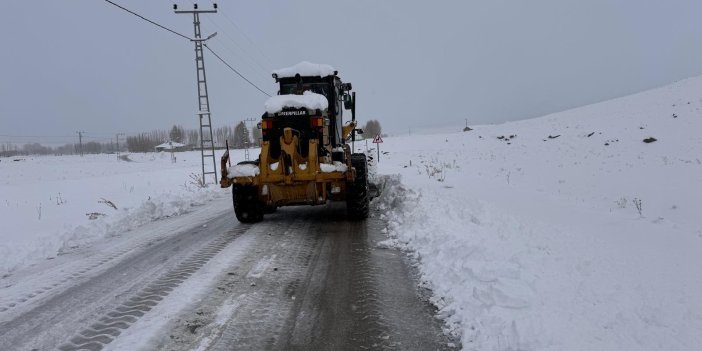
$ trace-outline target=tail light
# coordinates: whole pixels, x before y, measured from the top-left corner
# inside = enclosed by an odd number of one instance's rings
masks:
[[[263,119],[261,123],[261,129],[263,130],[272,129],[273,127],[273,121],[270,119]]]
[[[324,127],[324,117],[320,116],[314,116],[310,118],[310,123],[311,127],[315,128],[319,128]]]
[[[261,119],[263,120],[259,123],[259,127],[261,130],[261,134],[265,141],[267,139],[269,132],[273,127],[273,120],[271,119]]]

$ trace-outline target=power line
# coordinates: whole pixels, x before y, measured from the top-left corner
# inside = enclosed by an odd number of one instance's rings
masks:
[[[271,95],[260,88],[252,82],[245,77],[238,71],[229,64],[210,48],[208,44],[203,44],[204,47],[208,49],[211,53],[223,63],[240,77],[262,93],[269,97],[271,97]]]
[[[184,35],[166,27],[151,20],[128,9],[109,0],[103,0],[108,3],[119,8],[144,20],[165,30],[177,35],[190,41],[192,41],[192,39]],[[264,91],[253,83],[238,71],[229,64],[222,58],[213,51],[210,47],[203,43],[204,48],[205,47],[216,57],[229,68],[236,73],[236,74],[265,95],[270,97],[271,95]]]
[[[252,45],[269,63],[273,63],[270,59],[255,43],[232,19],[223,11],[221,11],[222,15],[232,24],[234,28],[240,32]]]
[[[5,137],[16,138],[14,137],[21,138],[45,138],[43,137],[52,138],[71,138],[75,136],[71,135],[0,135],[0,137]]]
[[[113,139],[109,137],[99,137],[83,136],[83,139],[86,139],[98,141],[109,141]]]
[[[239,59],[239,62],[243,64],[250,69],[250,71],[257,75],[261,73],[265,76],[269,76],[270,72],[263,69],[261,69],[259,65],[254,66],[248,63],[251,62],[256,62],[251,56],[245,55],[248,60],[244,60],[244,56],[239,52],[231,47],[228,43],[218,37],[215,37],[214,40],[222,45],[222,47],[226,50],[229,55]]]
[[[247,50],[243,46],[236,42],[232,36],[228,32],[224,31],[224,28],[217,23],[214,19],[208,17],[207,20],[209,21],[222,31],[227,38],[243,53],[242,57],[248,58],[248,61],[252,62],[256,67],[249,65],[249,67],[258,69],[267,76],[272,70],[266,68],[261,65],[260,60],[254,59],[252,55],[248,55]],[[219,38],[215,38],[215,40],[220,41]],[[221,40],[222,44],[225,43]],[[228,51],[232,52],[231,50]]]
[[[190,38],[182,34],[175,31],[155,22],[140,15],[128,9],[109,0],[105,0],[106,2],[115,6],[146,21],[163,29],[172,33],[188,40],[190,40]]]

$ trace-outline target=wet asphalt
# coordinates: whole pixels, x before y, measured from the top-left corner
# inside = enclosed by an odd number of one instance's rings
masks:
[[[232,211],[205,223],[195,223],[162,240],[146,242],[103,257],[95,256],[88,267],[75,272],[69,269],[59,271],[65,278],[30,295],[36,298],[23,298],[0,316],[0,350],[103,350],[122,337],[129,337],[129,329],[180,288],[182,283],[197,276],[200,270],[215,257],[229,259],[228,265],[206,289],[204,296],[181,307],[170,322],[151,338],[148,350],[453,350],[461,348],[455,338],[444,334],[442,322],[435,317],[435,309],[428,301],[429,291],[419,287],[417,269],[405,253],[377,245],[388,237],[381,232],[385,225],[376,209],[368,220],[347,221],[343,203],[321,206],[287,207],[265,216],[264,222],[248,225],[237,222]],[[247,250],[237,257],[224,257],[227,247],[242,243],[246,236]]]
[[[393,249],[381,248],[376,244],[388,238],[381,232],[384,226],[376,211],[373,218],[356,222],[346,220],[344,205],[282,208],[251,228],[261,239],[244,264],[235,265],[220,280],[210,301],[195,307],[177,322],[160,348],[164,350],[187,350],[199,348],[214,350],[455,350],[459,342],[442,331],[442,322],[435,318],[435,309],[428,301],[429,292],[419,287],[417,270],[405,253]],[[234,302],[238,306],[226,323],[218,325],[212,322],[219,308],[225,301]],[[267,264],[261,271],[261,261]]]

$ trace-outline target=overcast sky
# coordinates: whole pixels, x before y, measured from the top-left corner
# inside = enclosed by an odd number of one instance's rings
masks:
[[[209,45],[263,90],[273,94],[277,91],[270,70],[290,66],[304,60],[332,65],[358,91],[358,120],[379,119],[386,133],[399,134],[435,127],[462,129],[465,117],[473,125],[529,118],[630,94],[702,74],[702,0],[533,0],[413,1],[401,0],[311,1],[250,1],[219,1],[219,14],[202,15],[203,34],[219,32]],[[197,129],[197,106],[193,44],[100,0],[37,0],[4,2],[0,17],[2,48],[0,52],[0,142],[74,142],[77,130],[84,130],[89,140],[108,142],[118,132],[130,134],[177,125]],[[214,126],[232,125],[246,118],[260,118],[266,96],[252,88],[207,52],[205,56]],[[172,1],[114,0],[120,4],[181,33],[192,36],[192,16],[173,14]],[[181,8],[192,8],[192,1],[179,1]],[[201,8],[212,7],[209,1],[199,3]]]

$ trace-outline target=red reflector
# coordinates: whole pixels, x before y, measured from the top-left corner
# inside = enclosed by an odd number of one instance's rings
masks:
[[[262,129],[271,129],[273,126],[273,124],[271,120],[263,120],[261,124]]]

